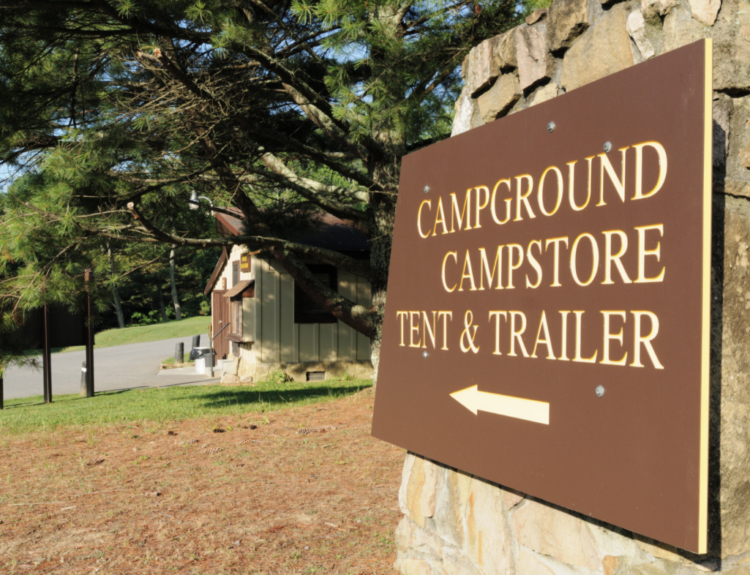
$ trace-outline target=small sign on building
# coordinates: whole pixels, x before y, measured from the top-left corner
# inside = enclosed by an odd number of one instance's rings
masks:
[[[541,104],[411,154],[403,161],[399,193],[372,435],[423,456],[567,508],[693,552],[707,551],[711,193],[711,42],[704,39]]]

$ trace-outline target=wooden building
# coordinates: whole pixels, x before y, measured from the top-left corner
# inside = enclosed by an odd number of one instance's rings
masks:
[[[213,343],[225,380],[263,380],[271,371],[281,370],[298,381],[312,381],[348,373],[355,377],[369,377],[372,372],[370,342],[368,338],[340,321],[319,306],[296,285],[292,277],[273,259],[254,257],[245,246],[235,245],[230,249],[224,248],[205,290],[206,295],[211,295],[212,334],[218,334]],[[358,258],[369,258],[369,245],[363,232],[328,214],[320,220],[314,231],[298,239],[301,243],[336,250]],[[370,285],[367,279],[332,266],[310,265],[310,270],[347,298],[367,307],[371,305]],[[242,220],[224,214],[214,213],[220,233],[226,236],[241,236]]]

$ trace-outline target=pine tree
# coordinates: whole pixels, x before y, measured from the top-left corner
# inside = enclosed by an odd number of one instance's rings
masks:
[[[311,297],[345,323],[372,338],[374,363],[377,367],[401,157],[448,135],[459,84],[459,66],[471,47],[517,23],[525,12],[518,2],[352,0],[8,0],[0,4],[0,159],[22,177],[12,177],[5,203],[9,216],[2,224],[0,239],[18,261],[30,261],[39,282],[48,284],[55,274],[68,278],[58,288],[70,287],[74,270],[63,263],[70,253],[89,255],[100,242],[137,242],[199,248],[241,243],[279,261]],[[367,263],[340,252],[307,246],[294,241],[299,222],[324,211],[354,223],[367,234],[372,250]],[[225,238],[195,233],[194,218],[206,216],[188,212],[187,197],[194,191],[211,199],[216,211],[238,208],[246,225],[242,238]],[[370,279],[374,305],[368,310],[339,295],[313,276],[302,260],[327,262]],[[36,260],[39,241],[47,245],[46,260]],[[90,263],[106,270],[106,257]],[[19,290],[39,290],[27,281]],[[180,227],[174,224],[174,214],[182,214]],[[27,238],[30,229],[44,230]]]

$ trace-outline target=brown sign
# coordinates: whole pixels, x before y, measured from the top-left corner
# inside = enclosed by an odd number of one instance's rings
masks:
[[[252,255],[248,254],[242,255],[240,260],[241,264],[241,272],[251,272]]]
[[[405,157],[399,193],[372,435],[426,457],[542,499],[693,552],[705,553],[707,532],[708,397],[711,170],[711,43],[703,40]]]

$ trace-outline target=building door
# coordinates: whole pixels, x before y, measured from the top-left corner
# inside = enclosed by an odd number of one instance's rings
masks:
[[[221,331],[230,321],[230,303],[229,298],[223,297],[226,290],[214,290],[212,293],[212,337],[216,336],[213,341],[213,345],[216,355],[216,359],[226,359],[228,356],[230,343],[227,337],[232,329],[228,327]]]

